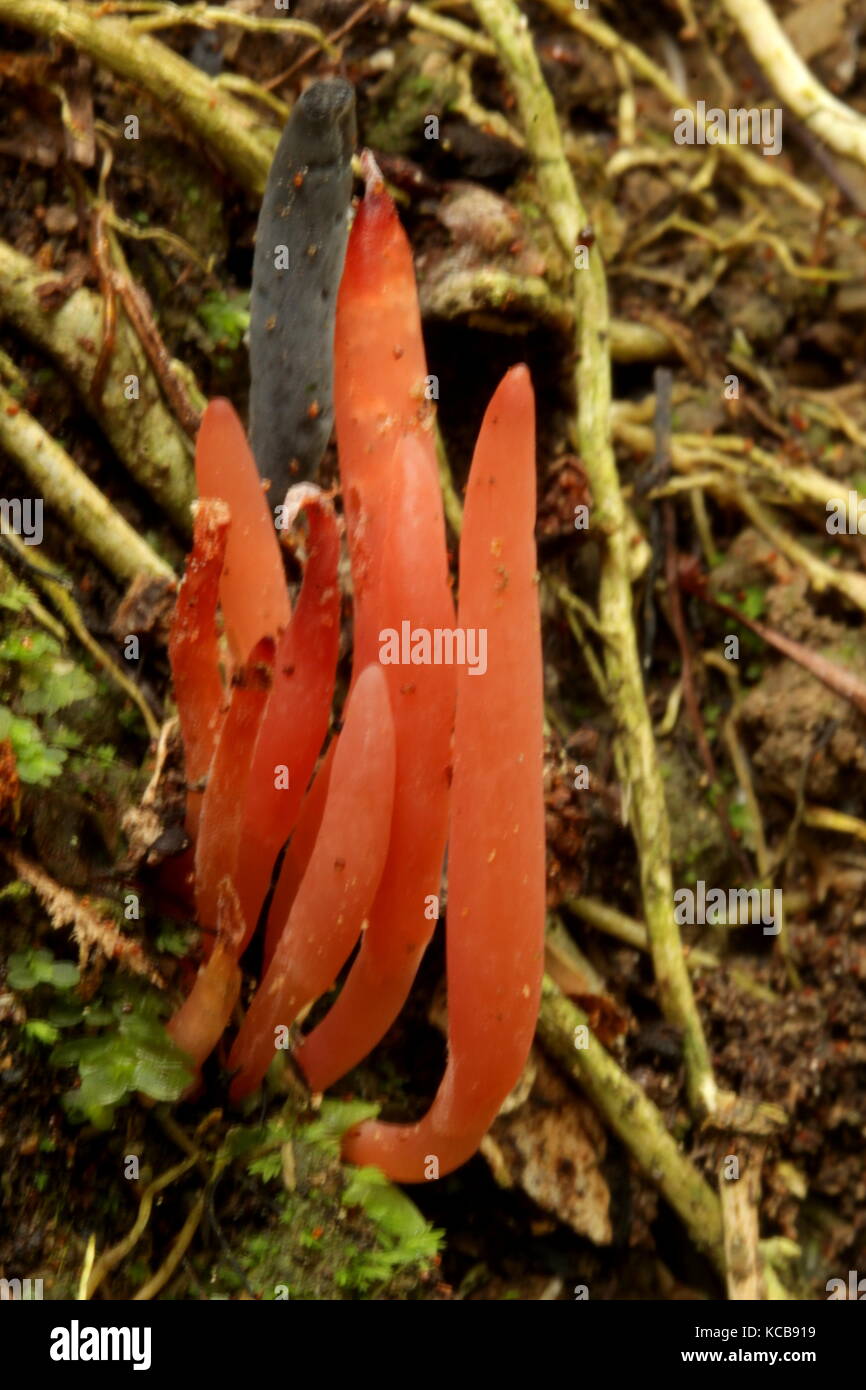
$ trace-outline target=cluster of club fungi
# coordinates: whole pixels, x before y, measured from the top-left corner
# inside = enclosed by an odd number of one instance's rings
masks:
[[[439,917],[447,850],[446,930],[448,1053],[444,1076],[428,1113],[415,1124],[363,1121],[343,1138],[346,1160],[379,1166],[394,1181],[414,1182],[452,1171],[473,1155],[525,1065],[536,1024],[543,968],[545,850],[542,780],[542,674],[535,542],[535,432],[533,391],[524,365],[509,370],[490,402],[477,441],[466,490],[455,607],[411,249],[375,163],[363,154],[366,188],[349,235],[325,197],[325,217],[344,242],[331,269],[335,304],[321,331],[333,366],[333,412],[353,598],[352,673],[337,732],[331,732],[340,632],[340,524],[331,496],[308,480],[284,489],[254,457],[233,407],[219,398],[209,403],[197,438],[194,537],[174,614],[169,650],[185,760],[186,826],[194,851],[193,887],[204,958],[191,991],[167,1026],[198,1069],[236,1017],[242,984],[240,960],[261,918],[263,972],[228,1053],[231,1099],[238,1102],[259,1086],[285,1036],[297,1038],[293,1055],[314,1093],[334,1085],[376,1046],[401,1012]],[[300,246],[320,229],[301,226],[307,193],[321,216],[322,190],[350,198],[352,122],[344,84],[328,83],[302,97],[273,166],[281,181],[272,205]],[[431,658],[431,634],[484,633],[485,664]],[[278,531],[298,532],[303,518],[304,574],[292,608]],[[358,946],[331,1008],[305,1036],[293,1027],[332,988]],[[330,427],[330,379],[304,405],[304,418]],[[303,122],[340,138],[318,168]],[[252,438],[268,436],[262,412],[276,409],[273,394],[257,407],[254,384]],[[381,660],[382,633],[403,634],[400,660]],[[260,218],[256,255],[276,264]],[[261,353],[273,352],[274,320],[266,314]],[[274,340],[303,330],[290,321]]]

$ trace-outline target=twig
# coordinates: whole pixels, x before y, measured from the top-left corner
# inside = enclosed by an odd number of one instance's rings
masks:
[[[190,261],[205,274],[211,274],[215,255],[211,254],[205,261],[199,254],[184,238],[164,227],[140,227],[119,216],[112,205],[107,205],[106,210],[106,219],[111,228],[123,236],[136,240],[151,240],[163,243],[176,254]]]
[[[636,74],[653,85],[675,109],[690,110],[697,120],[696,108],[685,93],[639,48],[621,37],[614,29],[582,10],[576,10],[571,0],[541,0],[545,5],[565,23],[583,34],[609,53],[621,53]],[[760,156],[732,143],[724,143],[714,147],[714,153],[734,164],[738,172],[751,182],[765,188],[775,188],[784,191],[802,206],[820,214],[823,201],[813,190],[789,175],[771,159]],[[742,0],[747,5],[752,0]]]
[[[91,237],[91,247],[98,274],[103,300],[102,333],[99,353],[90,384],[89,392],[95,409],[100,410],[107,375],[116,342],[117,326],[117,300],[115,287],[111,274],[110,258],[106,230],[107,207],[103,203],[93,214]]]
[[[662,1008],[668,1020],[683,1030],[687,1083],[691,1103],[696,1112],[711,1112],[716,1105],[717,1091],[709,1053],[692,992],[673,909],[669,824],[664,789],[644,688],[633,621],[625,508],[610,437],[611,369],[607,345],[609,317],[605,274],[597,244],[589,248],[588,267],[574,269],[578,361],[576,373],[579,451],[587,469],[594,501],[593,522],[604,539],[599,595],[599,615],[605,638],[604,659],[632,807],[639,858],[643,902]],[[558,116],[538,62],[527,22],[512,0],[473,0],[474,9],[493,39],[513,89],[546,211],[563,252],[573,264],[582,229],[589,224],[564,153]]]
[[[15,535],[3,538],[14,548],[19,559],[28,564],[40,586],[49,597],[62,617],[68,629],[123,692],[136,706],[141,714],[149,737],[156,738],[159,734],[159,726],[141,691],[123,670],[99,644],[91,634],[74,599],[67,590],[67,583],[55,566],[42,556],[33,556],[26,553],[29,548]],[[61,627],[61,634],[64,639],[67,632]]]
[[[545,977],[538,1031],[542,1043],[586,1092],[603,1117],[628,1148],[638,1165],[676,1211],[697,1248],[707,1255],[722,1275],[725,1269],[721,1210],[718,1198],[682,1152],[666,1128],[661,1115],[639,1086],[624,1073],[590,1031],[587,1016],[564,996],[551,979]],[[585,1045],[576,1045],[578,1027],[586,1029]]]
[[[859,608],[866,612],[866,578],[850,570],[834,567],[810,551],[779,525],[754,492],[756,482],[765,489],[768,483],[779,495],[772,500],[787,507],[807,504],[819,507],[825,518],[829,503],[838,503],[841,483],[811,466],[792,465],[741,437],[716,435],[710,440],[691,433],[673,434],[670,452],[675,469],[688,475],[694,486],[698,480],[725,500],[739,506],[768,539],[806,573],[816,592],[834,588]],[[613,436],[638,452],[648,452],[652,447],[652,431],[637,421],[641,413],[628,403],[615,402],[612,407]],[[695,469],[709,463],[719,466],[728,477],[708,475],[699,480],[695,478]],[[669,483],[667,492],[676,489]]]
[[[0,240],[0,318],[8,321],[58,362],[104,430],[117,455],[134,477],[182,531],[191,529],[190,505],[195,494],[190,442],[166,408],[137,338],[126,323],[119,325],[114,349],[114,370],[109,374],[98,413],[89,395],[95,371],[102,320],[102,299],[86,288],[77,289],[56,312],[46,312],[40,298],[56,284],[56,276],[40,272],[32,261]],[[132,376],[138,380],[139,400],[131,402],[125,393],[125,382]]]
[[[167,1103],[157,1103],[149,1112],[161,1127],[166,1135],[189,1157],[195,1159],[199,1170],[208,1181],[211,1177],[213,1170],[204,1153],[172,1117],[170,1107]]]
[[[722,1171],[719,1178],[724,1235],[726,1274],[728,1297],[731,1301],[760,1300],[763,1296],[759,1242],[759,1218],[761,1147],[746,1140],[739,1140],[736,1147],[740,1170],[736,1178],[729,1177]]]
[[[220,88],[230,92],[234,92],[260,102],[270,110],[279,118],[281,125],[285,124],[291,112],[290,106],[260,84],[249,78],[240,74],[225,72],[215,76],[214,81]],[[319,50],[313,49],[314,54]]]
[[[79,1301],[86,1300],[95,1257],[96,1242],[95,1236],[91,1234],[87,1241],[83,1263],[80,1271],[77,1296]]]
[[[231,26],[250,32],[281,35],[289,34],[311,39],[321,49],[333,57],[335,52],[332,44],[318,27],[310,22],[284,17],[269,19],[226,8],[197,3],[183,5],[170,3],[150,7],[150,12],[128,20],[129,28],[136,33],[147,33],[166,28],[188,25],[210,30],[219,25]],[[129,12],[139,9],[135,4],[116,6]]]
[[[808,803],[803,806],[802,823],[811,828],[849,835],[862,841],[866,841],[866,822],[859,818],[832,808]]]
[[[113,158],[113,152],[108,147],[100,176],[100,193],[93,209],[93,253],[99,270],[100,284],[104,297],[103,342],[91,386],[91,395],[98,408],[101,399],[105,376],[116,341],[116,302],[119,297],[160,385],[182,427],[191,438],[195,438],[202,413],[194,404],[169,355],[144,293],[129,274],[124,255],[116,237],[109,232],[113,210],[107,196],[107,181]]]
[[[612,62],[621,89],[618,102],[618,139],[620,151],[627,155],[636,141],[636,127],[637,107],[631,70],[622,54],[614,53]]]
[[[124,1260],[138,1242],[147,1226],[155,1197],[168,1186],[186,1174],[196,1163],[196,1157],[189,1157],[165,1172],[149,1184],[141,1195],[138,1214],[135,1221],[126,1236],[114,1246],[105,1251],[94,1264],[83,1296],[87,1300],[91,1299],[105,1277]]]
[[[572,300],[561,295],[539,276],[518,275],[502,267],[484,265],[469,269],[449,268],[439,276],[421,275],[419,294],[423,316],[450,319],[491,312],[507,314],[511,331],[515,329],[515,319],[522,315],[531,321],[541,321],[563,333],[574,333],[574,305]],[[614,318],[610,324],[610,353],[613,360],[622,363],[662,361],[673,357],[676,351],[672,334],[648,323]]]
[[[329,43],[334,44],[349,32],[375,7],[382,8],[386,0],[364,0],[341,25],[327,36]],[[303,66],[316,57],[319,51],[316,46],[311,46],[287,68],[265,83],[264,87],[267,92],[272,92]]]
[[[60,642],[65,641],[67,634],[63,624],[45,607],[26,581],[0,555],[0,596],[5,595],[13,586],[17,586],[24,599],[24,605],[31,616]],[[25,554],[20,554],[14,545],[9,545],[9,551],[15,555],[16,561],[20,560],[24,562],[24,568],[39,575],[40,571],[30,562],[30,557]],[[0,549],[5,549],[8,543],[19,538],[3,536]],[[22,541],[20,551],[25,552],[31,547],[26,547]]]
[[[866,684],[848,669],[764,624],[748,617],[738,610],[705,591],[696,585],[694,591],[701,600],[727,614],[784,655],[795,662],[834,693],[846,700],[862,713],[866,715]]]
[[[658,367],[654,373],[656,407],[654,421],[654,453],[650,467],[640,474],[635,490],[639,497],[645,497],[650,488],[657,488],[665,484],[670,475],[670,421],[672,378],[670,369]],[[647,528],[650,551],[650,560],[645,579],[643,599],[643,618],[642,659],[644,671],[648,672],[652,663],[657,630],[656,585],[663,566],[663,530],[658,506],[650,503]]]
[[[205,1208],[205,1196],[202,1192],[196,1199],[185,1222],[168,1255],[159,1269],[133,1296],[133,1301],[149,1301],[168,1283],[184,1256],[201,1221]]]
[[[212,79],[159,40],[137,32],[126,19],[105,13],[103,5],[91,9],[73,0],[0,0],[0,22],[22,27],[45,38],[71,43],[121,78],[143,89],[177,118],[177,126],[186,136],[208,144],[242,187],[261,195],[279,134],[262,127],[255,112],[220,89]]]
[[[839,155],[856,160],[866,167],[866,122],[861,115],[835,97],[817,80],[798,54],[765,0],[722,0],[723,6],[738,28],[752,55],[779,96],[805,125]]]
[[[610,695],[607,679],[602,665],[589,642],[584,629],[588,627],[600,636],[598,621],[591,609],[561,581],[550,575],[545,575],[543,581],[546,587],[554,593],[564,610],[567,623],[576,643],[581,651],[590,674],[602,699],[608,704]]]
[[[722,732],[736,778],[750,813],[755,843],[755,853],[760,879],[767,882],[771,875],[771,864],[759,801],[755,794],[750,765],[737,733],[736,714],[734,709],[725,721]]]
[[[39,496],[71,529],[80,542],[120,579],[130,581],[139,574],[168,581],[175,579],[172,570],[120,514],[52,437],[4,388],[0,385],[0,448],[15,461]]]
[[[730,493],[738,506],[774,546],[805,572],[812,587],[819,593],[829,588],[835,589],[866,614],[866,577],[843,568],[836,568],[815,555],[783,528],[776,523],[771,512],[749,492],[739,488],[732,488]]]
[[[227,1159],[218,1157],[214,1169],[213,1176],[206,1189],[206,1207],[208,1222],[222,1249],[224,1257],[235,1275],[243,1285],[250,1298],[254,1299],[256,1295],[245,1272],[239,1263],[216,1215],[215,1202],[216,1189],[227,1167]],[[267,1100],[263,1094],[261,1106],[262,1113],[259,1127],[264,1126],[264,1114]]]
[[[630,250],[630,264],[638,252],[655,243],[672,231],[679,231],[700,241],[707,242],[716,250],[723,253],[738,251],[763,244],[770,246],[791,278],[820,283],[846,283],[855,278],[852,271],[828,269],[809,264],[800,265],[795,260],[787,243],[780,237],[768,231],[761,230],[767,214],[762,209],[746,227],[738,227],[729,234],[718,233],[710,227],[675,213],[659,222],[632,243]],[[644,270],[645,275],[652,273]]]
[[[193,403],[184,384],[176,371],[143,292],[133,281],[114,267],[110,273],[110,278],[144,350],[153,371],[184,430],[192,438],[196,437],[202,414]]]
[[[716,767],[701,714],[700,705],[695,688],[692,654],[683,610],[679,579],[675,529],[675,514],[672,501],[666,500],[662,502],[666,545],[665,564],[666,581],[670,620],[680,652],[684,702],[704,767],[710,783],[716,782]]]
[[[517,150],[525,150],[525,141],[521,133],[513,127],[510,121],[500,113],[483,107],[475,96],[472,84],[472,54],[465,54],[452,65],[453,77],[456,90],[449,103],[449,111],[459,114],[469,123],[481,131],[495,136],[509,143]]]
[[[496,50],[494,44],[483,35],[458,21],[437,13],[421,3],[412,3],[407,6],[406,15],[412,25],[449,40],[462,48],[487,56],[495,56]]]
[[[703,721],[695,687],[691,648],[684,615],[680,588],[676,539],[676,515],[672,501],[665,499],[661,502],[665,578],[670,622],[680,651],[683,698],[686,710],[704,767],[711,784],[716,781],[716,769]],[[670,468],[672,375],[668,369],[657,367],[654,377],[656,408],[654,428],[655,446],[655,465],[653,476],[663,481],[668,477]]]
[[[584,897],[563,899],[563,906],[570,912],[592,926],[636,949],[646,952],[650,950],[649,937],[643,924],[605,903]],[[719,960],[715,954],[699,948],[692,948],[687,950],[687,962],[692,969],[718,968]]]
[[[831,743],[838,727],[838,720],[828,717],[823,719],[813,733],[801,758],[794,790],[794,810],[781,843],[775,854],[775,865],[777,869],[783,868],[792,854],[805,815],[806,803],[806,788],[811,767]],[[785,931],[780,939],[780,944],[785,945],[787,932]],[[798,980],[797,987],[801,987]]]

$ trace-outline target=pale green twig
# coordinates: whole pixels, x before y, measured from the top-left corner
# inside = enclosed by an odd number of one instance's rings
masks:
[[[474,8],[494,42],[517,102],[545,209],[563,252],[575,266],[573,285],[577,319],[576,378],[578,447],[588,474],[594,502],[593,526],[604,538],[599,594],[599,617],[604,636],[604,660],[638,849],[643,905],[664,1016],[683,1030],[688,1091],[693,1108],[702,1113],[713,1111],[718,1096],[710,1057],[691,987],[674,913],[669,824],[663,783],[645,693],[632,611],[627,518],[610,437],[611,381],[607,284],[598,246],[589,247],[586,269],[574,255],[582,230],[589,223],[564,152],[560,122],[538,61],[527,21],[512,0],[473,0]]]
[[[181,4],[165,3],[127,20],[130,30],[140,34],[183,25],[188,25],[210,30],[219,25],[234,27],[250,32],[281,35],[289,34],[310,39],[331,56],[335,55],[336,49],[319,28],[310,22],[291,18],[289,16],[269,18],[201,3]],[[138,7],[121,5],[119,8],[131,11]]]
[[[122,668],[108,655],[90,633],[77,605],[65,586],[59,570],[42,555],[34,555],[19,537],[10,534],[6,539],[19,554],[36,576],[38,584],[51,600],[63,619],[66,627],[138,709],[141,715],[149,737],[155,739],[159,736],[159,726],[141,691]],[[41,621],[46,621],[37,609],[33,614]],[[61,636],[65,638],[67,632],[61,627]]]
[[[130,581],[139,574],[169,580],[174,578],[173,572],[140,535],[114,508],[51,435],[0,385],[0,449],[13,459],[26,476],[33,491],[49,510],[65,523],[81,543],[121,580]]]
[[[615,30],[585,10],[576,9],[571,0],[541,0],[545,5],[564,22],[580,32],[611,54],[621,54],[636,75],[653,85],[670,104],[672,110],[690,110],[697,120],[695,107],[688,97],[642,49],[621,37]],[[802,206],[820,214],[823,203],[819,194],[789,174],[772,159],[763,157],[734,143],[724,143],[713,147],[712,154],[729,161],[745,179],[762,187],[784,191]],[[751,4],[751,0],[743,0],[743,4]]]
[[[0,240],[0,318],[8,321],[59,363],[103,429],[120,460],[181,530],[191,529],[190,505],[195,495],[191,445],[165,405],[140,343],[125,320],[118,321],[112,364],[97,411],[90,395],[102,334],[102,298],[85,288],[78,289],[53,313],[43,308],[39,295],[57,284],[57,276],[40,271],[30,259]],[[137,383],[138,399],[130,399],[128,384],[133,377]]]
[[[648,935],[643,924],[605,903],[585,897],[565,898],[562,905],[569,911],[590,925],[636,949],[647,952],[650,948]],[[719,967],[719,958],[714,954],[699,948],[694,948],[688,951],[688,964],[694,969]]]
[[[135,32],[129,20],[104,12],[105,6],[87,7],[73,0],[0,0],[0,22],[24,28],[44,38],[72,44],[111,72],[143,90],[177,119],[178,128],[210,146],[241,185],[256,194],[262,194],[279,133],[261,125],[255,113],[220,89],[212,79],[155,37]]]
[[[609,1125],[626,1146],[639,1166],[678,1214],[698,1249],[707,1255],[721,1274],[725,1270],[721,1210],[718,1197],[695,1169],[666,1128],[660,1113],[636,1083],[620,1068],[591,1032],[586,1015],[562,994],[553,981],[545,977],[538,1031],[543,1045],[577,1081]]]
[[[797,52],[772,10],[763,0],[722,0],[723,7],[737,26],[752,55],[781,99],[808,128],[840,156],[853,159],[866,167],[866,122],[861,114],[832,95],[815,77]]]
[[[87,1300],[91,1299],[105,1277],[125,1259],[139,1241],[149,1222],[154,1200],[165,1188],[187,1173],[197,1163],[197,1157],[191,1156],[171,1168],[152,1181],[142,1192],[137,1216],[127,1235],[114,1246],[104,1251],[93,1265],[82,1297]]]
[[[437,13],[418,3],[412,3],[407,7],[406,18],[416,27],[450,40],[460,47],[488,56],[495,55],[494,45],[483,35],[458,21]]]

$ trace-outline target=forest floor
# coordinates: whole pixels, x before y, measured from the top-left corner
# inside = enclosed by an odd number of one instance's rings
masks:
[[[783,108],[722,7],[680,0],[647,11],[612,3],[601,20],[554,1],[522,5],[588,220],[579,240],[604,260],[612,323],[612,435],[629,526],[634,630],[670,819],[672,884],[679,890],[763,888],[783,903],[782,926],[683,923],[683,948],[721,1104],[713,1116],[694,1114],[681,1029],[666,1011],[647,938],[633,815],[641,787],[625,784],[617,746],[621,710],[596,678],[605,643],[592,628],[606,546],[592,526],[595,478],[575,431],[573,272],[552,230],[508,77],[470,4],[405,6],[298,0],[290,15],[334,36],[330,53],[311,35],[273,32],[273,6],[233,3],[223,24],[180,24],[164,5],[89,6],[93,27],[109,12],[156,23],[149,34],[214,79],[216,97],[246,105],[265,160],[292,102],[310,78],[338,73],[356,85],[360,145],[374,150],[413,245],[428,358],[455,498],[460,496],[483,409],[506,368],[527,361],[538,398],[539,545],[546,691],[549,973],[680,1145],[713,1214],[741,1234],[771,1288],[818,1300],[866,1249],[866,645],[863,535],[830,528],[835,499],[866,492],[866,168],[827,149],[785,108],[780,154],[745,149],[740,163],[713,145],[676,142],[673,88],[713,107]],[[227,1107],[222,1052],[196,1100],[179,1104],[161,1024],[195,976],[196,928],[174,912],[166,874],[182,846],[182,767],[173,744],[153,801],[154,728],[173,713],[166,644],[171,598],[158,580],[129,586],[50,505],[42,546],[0,549],[0,1153],[0,1275],[44,1278],[49,1297],[72,1296],[84,1281],[98,1297],[123,1298],[150,1282],[161,1297],[573,1299],[720,1299],[737,1276],[674,1208],[650,1156],[580,1089],[542,1029],[524,1085],[473,1161],[447,1179],[403,1193],[353,1176],[338,1160],[340,1127],[371,1102],[390,1118],[423,1114],[441,1076],[443,940],[437,933],[408,1006],[379,1049],[315,1112],[292,1076],[243,1115]],[[192,450],[179,405],[227,395],[245,419],[249,290],[258,202],[254,187],[142,77],[132,82],[101,61],[92,40],[47,39],[6,0],[0,3],[0,382],[4,415],[34,417],[159,557],[179,574],[186,546],[183,525],[129,469],[91,383],[31,323],[10,289],[27,257],[32,312],[56,317],[89,293],[127,316],[117,279],[144,291],[147,323],[168,350],[158,371],[141,354],[182,471]],[[792,40],[824,85],[866,113],[866,60],[843,7],[807,0],[777,9]],[[28,496],[14,444],[0,436],[0,494]],[[732,1156],[749,1174],[744,1209],[724,1192]],[[57,567],[54,579],[33,568],[38,553]],[[138,637],[138,660],[123,661],[128,634]],[[348,672],[350,596],[340,673]],[[166,1177],[152,1210],[143,1190]],[[333,445],[321,474],[337,479]],[[136,1243],[119,1246],[138,1216]]]

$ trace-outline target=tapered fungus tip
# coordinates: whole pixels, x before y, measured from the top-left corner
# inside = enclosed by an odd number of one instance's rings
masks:
[[[534,434],[535,424],[535,400],[530,373],[526,364],[518,364],[507,372],[498,385],[485,412],[484,423],[487,429],[508,433],[514,429],[527,430]]]
[[[372,153],[365,148],[361,153],[360,160],[365,181],[365,195],[358,207],[349,243],[341,296],[345,304],[346,293],[363,286],[378,297],[383,293],[383,263],[390,257],[397,257],[397,264],[405,268],[411,268],[411,256],[394,202],[385,185],[384,178]],[[414,295],[414,277],[406,276],[406,284]]]
[[[286,627],[290,617],[290,605],[273,518],[239,417],[228,400],[216,397],[207,405],[196,441],[195,470],[200,498],[218,498],[228,505],[231,518],[224,568],[221,574],[219,596],[233,660],[235,666],[243,663],[257,640],[264,634],[275,635]],[[249,601],[255,593],[256,603]]]
[[[371,150],[364,148],[360,155],[360,161],[362,172],[365,182],[365,196],[369,197],[384,194],[385,190],[384,177]]]
[[[527,365],[521,362],[508,370],[496,390],[490,402],[491,407],[500,406],[524,407],[533,405],[534,397],[531,376]]]
[[[228,399],[216,397],[209,401],[202,415],[197,440],[197,462],[203,444],[208,443],[215,433],[222,433],[227,431],[236,436],[240,436],[245,440],[243,427],[235,409]]]
[[[513,383],[515,386],[519,385],[521,389],[531,388],[531,379],[528,367],[525,363],[520,363],[511,368],[506,374],[505,381]]]
[[[227,398],[215,397],[208,401],[201,418],[202,428],[206,421],[217,422],[230,418],[235,421],[239,420],[231,402]]]
[[[199,474],[199,461],[203,451],[212,449],[215,440],[221,438],[230,438],[244,435],[243,426],[231,402],[225,398],[214,398],[208,402],[202,415],[196,440],[196,462],[197,480],[201,491],[202,480]]]

